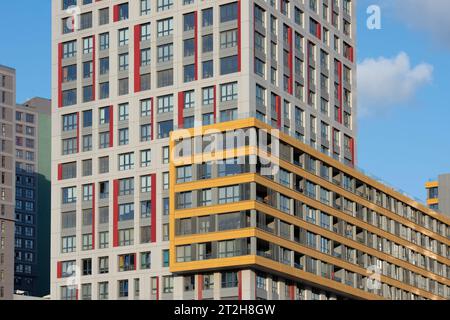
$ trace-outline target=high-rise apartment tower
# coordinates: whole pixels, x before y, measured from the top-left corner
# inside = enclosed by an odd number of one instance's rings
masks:
[[[52,182],[52,299],[318,299],[443,298],[448,295],[448,220],[352,169],[355,163],[356,100],[355,93],[355,1],[346,0],[320,1],[169,0],[99,1],[54,0],[52,8],[53,35]],[[277,139],[269,138],[269,154],[275,152],[271,144],[279,140],[278,168],[272,175],[261,176],[262,162],[253,160],[258,151],[252,139],[244,137],[244,145],[238,151],[233,142],[233,157],[225,153],[226,163],[215,163],[206,149],[204,159],[183,153],[184,165],[176,161],[177,137],[182,133],[210,138],[212,128],[216,135],[229,130],[250,129],[256,132],[278,129]]]

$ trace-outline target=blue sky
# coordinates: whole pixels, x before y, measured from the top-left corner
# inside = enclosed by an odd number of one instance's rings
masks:
[[[450,124],[450,90],[449,86],[450,70],[450,46],[441,43],[450,43],[450,23],[447,17],[450,12],[449,0],[358,0],[358,62],[362,71],[358,78],[360,85],[358,128],[358,166],[415,197],[425,200],[424,182],[444,172],[450,172]],[[0,63],[17,69],[18,103],[34,96],[50,97],[51,41],[51,0],[28,1],[1,1],[0,9]],[[381,30],[370,30],[366,27],[367,7],[373,4],[381,7]]]

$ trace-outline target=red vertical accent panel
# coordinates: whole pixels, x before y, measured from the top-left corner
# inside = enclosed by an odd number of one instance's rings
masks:
[[[238,9],[237,15],[238,23],[238,40],[237,38],[238,46],[238,68],[238,72],[241,72],[241,68],[242,52],[242,37],[241,32],[242,34],[241,19],[241,0],[238,0],[238,5],[237,3]]]
[[[61,43],[59,43],[58,48],[58,108],[61,108],[62,106],[62,86],[63,74],[62,68],[63,48],[63,44]]]
[[[119,21],[119,5],[115,5],[113,9],[113,21],[115,22]]]
[[[61,181],[62,179],[62,164],[58,164],[58,172],[57,177],[58,181]]]
[[[294,285],[290,285],[289,289],[290,297],[291,300],[295,300],[295,287]]]
[[[141,33],[141,25],[136,25],[134,28],[134,91],[135,93],[141,91],[140,73],[141,57],[140,45]]]
[[[159,300],[160,299],[159,288],[160,284],[159,286],[160,279],[158,276],[156,279],[156,300]]]
[[[242,271],[239,271],[238,274],[238,300],[241,301],[242,299]]]
[[[96,245],[95,246],[96,233],[96,185],[94,182],[92,185],[93,190],[92,191],[93,196],[92,197],[92,246],[95,251]]]
[[[203,275],[198,275],[198,281],[197,285],[198,291],[198,295],[197,299],[199,300],[203,300]]]
[[[114,180],[113,183],[113,247],[118,247],[118,214],[119,214],[118,210],[118,206],[119,186],[119,180]]]
[[[277,125],[280,130],[281,126],[281,97],[277,95],[276,98],[276,104],[277,120]]]
[[[317,28],[316,33],[317,33],[317,37],[321,40],[321,38],[322,28],[320,23],[317,23],[317,27],[315,28]]]
[[[156,234],[157,226],[157,209],[156,211],[157,196],[156,173],[151,175],[151,242],[154,243],[157,241],[157,232]]]
[[[57,263],[57,276],[58,280],[60,278],[62,278],[62,263],[63,262],[59,261]]]
[[[178,95],[178,127],[179,129],[183,128],[184,124],[184,92],[179,92]]]
[[[288,90],[289,94],[293,95],[293,31],[291,27],[288,27],[288,42],[289,46],[288,65],[290,73],[289,79]]]
[[[109,108],[109,117],[110,115],[109,124],[109,135],[110,133],[109,140],[109,146],[112,147],[114,146],[114,109],[112,105]]]

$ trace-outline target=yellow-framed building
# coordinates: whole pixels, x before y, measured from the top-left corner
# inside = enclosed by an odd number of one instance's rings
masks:
[[[450,219],[442,215],[283,133],[275,131],[280,146],[274,149],[275,138],[270,138],[272,150],[279,149],[277,155],[264,150],[250,138],[244,140],[245,144],[223,151],[178,154],[181,145],[199,148],[198,137],[207,140],[233,130],[251,130],[273,132],[273,128],[255,118],[250,118],[210,126],[173,132],[171,136],[170,203],[170,271],[175,274],[176,280],[194,293],[179,294],[184,298],[277,299],[446,299],[450,297]],[[271,176],[261,175],[262,166],[268,159],[280,169]],[[227,164],[217,164],[213,161],[228,158]]]

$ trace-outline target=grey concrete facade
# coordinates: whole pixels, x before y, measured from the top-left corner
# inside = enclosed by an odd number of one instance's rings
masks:
[[[15,290],[29,296],[36,296],[40,297],[49,294],[49,278],[50,270],[49,260],[50,244],[49,240],[50,224],[50,151],[51,101],[43,98],[34,98],[16,106],[15,113],[15,125],[16,139],[15,143],[16,203],[15,214],[16,218],[15,237],[15,273],[14,286]]]
[[[5,299],[12,299],[13,295],[14,281],[14,223],[15,219],[14,212],[15,187],[14,156],[15,131],[14,128],[14,114],[16,95],[16,75],[15,70],[4,66],[0,66],[0,95],[1,115],[0,119],[1,123],[1,147],[0,151],[1,155],[1,193],[0,204],[1,208],[0,215],[0,300]]]

